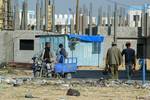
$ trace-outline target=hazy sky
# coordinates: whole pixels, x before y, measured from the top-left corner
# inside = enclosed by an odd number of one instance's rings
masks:
[[[126,7],[128,6],[126,5],[142,5],[146,3],[149,3],[150,5],[150,0],[80,0],[80,7],[83,7],[84,3],[89,9],[89,3],[92,2],[93,4],[93,15],[97,16],[95,15],[97,15],[97,11],[100,6],[104,6],[102,7],[105,8],[109,5],[113,5],[114,5],[115,4],[111,1],[115,1],[119,3],[119,6]],[[56,8],[56,13],[68,13],[68,9],[71,8],[75,11],[76,0],[55,0]],[[36,0],[28,0],[29,4],[29,8],[35,10]],[[112,8],[113,10],[113,6],[112,6]],[[22,1],[24,0],[19,0]]]

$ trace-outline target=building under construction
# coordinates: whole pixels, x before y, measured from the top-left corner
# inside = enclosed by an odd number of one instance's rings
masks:
[[[53,9],[54,11],[53,7],[54,9],[53,4],[51,4],[51,1],[47,0],[45,0],[45,30],[48,31],[52,31],[53,25]]]
[[[3,0],[0,0],[0,30],[2,30],[3,26],[3,17],[4,19],[3,14]]]
[[[7,30],[12,30],[13,28],[13,13],[12,4],[12,0],[0,0],[0,30],[4,29]]]

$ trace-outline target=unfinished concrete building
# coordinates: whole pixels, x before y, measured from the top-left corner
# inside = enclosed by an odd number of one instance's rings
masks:
[[[3,0],[3,4],[4,8],[3,12],[4,14],[4,20],[3,18],[4,22],[4,29],[7,30],[12,30],[14,26],[13,25],[13,13],[12,0]]]
[[[51,3],[49,1],[48,10],[48,29],[46,30],[51,31],[52,31],[52,18],[53,14],[52,16],[53,10],[53,5],[49,4]]]
[[[53,10],[53,6],[50,1],[51,0],[45,0],[45,31],[52,31],[52,18]]]
[[[3,11],[3,0],[0,0],[0,32],[3,28],[3,18],[4,20]]]

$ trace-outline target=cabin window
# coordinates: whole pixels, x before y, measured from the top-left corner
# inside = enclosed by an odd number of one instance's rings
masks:
[[[93,43],[92,44],[92,53],[95,54],[99,54],[101,49],[101,43],[95,42]]]
[[[20,42],[20,50],[34,50],[34,40],[29,40],[21,39]]]

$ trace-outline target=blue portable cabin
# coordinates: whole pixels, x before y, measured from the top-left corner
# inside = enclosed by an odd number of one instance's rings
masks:
[[[37,35],[36,37],[40,38],[40,42],[39,46],[40,48],[38,49],[42,50],[44,48],[45,44],[45,42],[51,42],[52,47],[55,52],[58,50],[58,46],[61,42],[63,44],[65,48],[68,53],[68,57],[72,57],[72,52],[69,47],[69,41],[71,38],[75,38],[79,41],[76,46],[75,50],[73,52],[73,57],[77,57],[77,66],[98,66],[102,65],[103,57],[104,56],[103,53],[103,46],[104,36],[99,35],[95,36],[79,35],[71,34],[65,35],[67,34],[63,35],[65,34],[61,35]]]

